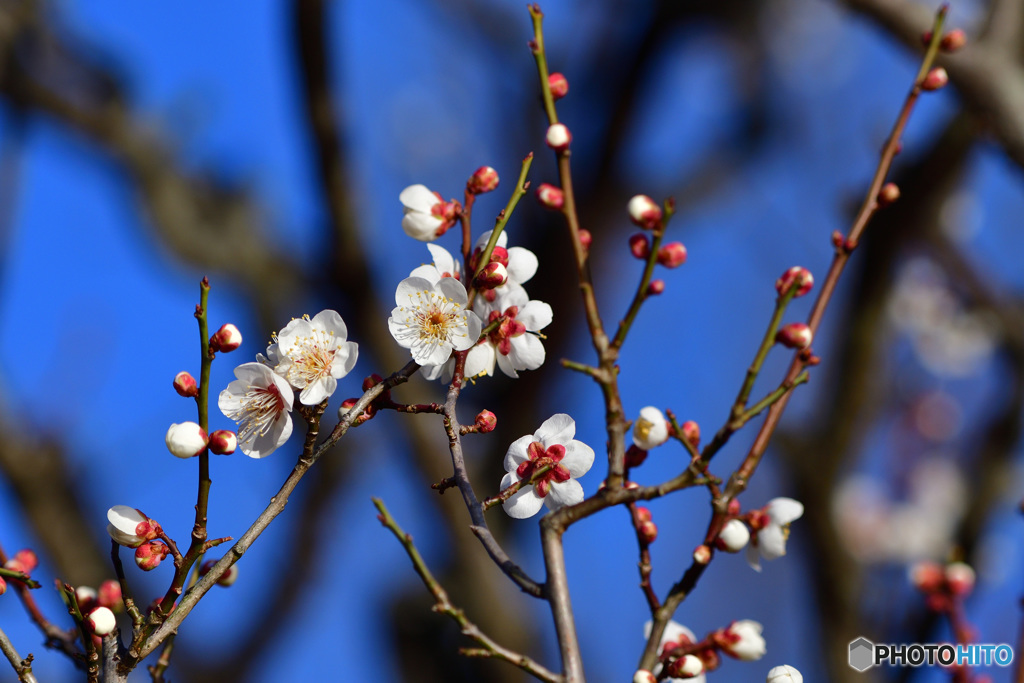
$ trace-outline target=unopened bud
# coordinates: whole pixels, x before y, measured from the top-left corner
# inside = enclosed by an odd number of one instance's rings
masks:
[[[116,505],[108,510],[107,517],[109,523],[107,529],[108,533],[115,542],[123,546],[135,548],[145,541],[155,539],[162,531],[160,525],[139,510],[125,505]]]
[[[97,606],[97,594],[96,590],[88,586],[80,586],[75,588],[75,598],[81,613],[85,614],[90,611],[93,607]]]
[[[702,673],[704,669],[703,664],[699,658],[691,654],[687,654],[673,661],[667,668],[669,676],[680,679],[694,678]]]
[[[797,288],[793,298],[804,296],[813,288],[814,280],[810,271],[803,267],[795,266],[786,271],[775,283],[775,288],[780,296],[784,295],[793,285]]]
[[[635,224],[642,228],[650,230],[656,227],[659,223],[663,214],[661,207],[657,204],[649,197],[645,195],[635,195],[628,203],[628,212],[631,219]]]
[[[18,551],[14,554],[13,559],[21,564],[24,568],[24,573],[29,573],[35,569],[38,565],[38,556],[31,548],[26,548]]]
[[[238,571],[237,564],[232,564],[215,583],[222,587],[230,587],[238,579]],[[200,569],[200,576],[205,576],[214,566],[220,560],[211,560],[204,562]]]
[[[767,676],[766,683],[803,683],[803,676],[798,670],[791,666],[787,665],[772,667]]]
[[[684,245],[680,242],[672,242],[662,246],[658,252],[657,259],[659,264],[668,268],[675,268],[685,263],[687,258],[687,251]]]
[[[106,607],[114,611],[119,611],[123,606],[121,584],[115,580],[108,580],[101,583],[97,593],[97,603],[101,606]]]
[[[487,166],[482,166],[473,173],[467,182],[467,191],[471,194],[481,194],[493,191],[499,186],[499,177],[497,172],[494,168]]]
[[[491,411],[484,409],[476,417],[474,423],[478,433],[488,433],[493,431],[496,427],[497,419],[495,414]]]
[[[138,567],[144,571],[150,571],[156,568],[163,560],[170,551],[169,547],[160,541],[154,540],[142,544],[136,549],[135,556],[135,561]]]
[[[0,577],[0,596],[1,596],[5,593],[7,588],[7,584],[3,577]]]
[[[475,277],[473,283],[474,286],[480,289],[493,289],[506,283],[508,279],[507,269],[500,262],[489,262]]]
[[[657,683],[657,677],[650,671],[641,669],[636,671],[632,679],[632,683]]]
[[[663,293],[665,289],[665,282],[661,279],[653,279],[649,284],[646,292],[648,296],[659,295]]]
[[[652,514],[650,509],[639,505],[636,509],[636,516],[639,522],[646,522],[652,520]]]
[[[552,95],[555,100],[561,99],[563,97],[568,93],[569,86],[567,80],[561,72],[554,72],[549,75],[548,80],[548,85]]]
[[[559,188],[547,183],[541,183],[536,191],[536,196],[538,200],[544,207],[554,210],[561,210],[564,205],[564,192]]]
[[[748,527],[741,521],[737,519],[733,519],[726,523],[719,535],[716,543],[716,547],[721,550],[732,553],[740,552],[748,543],[750,539],[750,533]]]
[[[199,392],[198,385],[196,381],[192,375],[186,371],[182,371],[177,374],[174,379],[173,384],[175,390],[181,397],[191,398],[197,396]]]
[[[639,449],[650,450],[665,443],[669,437],[668,432],[669,426],[664,414],[657,408],[653,406],[647,406],[641,409],[639,416],[635,422],[632,431],[633,442]]]
[[[921,83],[922,90],[929,91],[935,91],[947,86],[949,78],[946,70],[942,67],[935,67],[929,71]]]
[[[221,455],[228,455],[233,453],[237,446],[237,436],[233,431],[227,430],[218,430],[210,434],[209,443],[209,448],[214,454]]]
[[[625,466],[629,468],[634,468],[640,466],[647,459],[648,451],[633,444],[625,451],[624,462]]]
[[[702,565],[707,565],[711,559],[711,549],[706,545],[701,544],[695,549],[693,554],[693,558],[696,563]]]
[[[546,134],[546,144],[554,150],[559,151],[567,149],[571,143],[572,137],[571,133],[565,125],[560,123],[550,125]]]
[[[583,229],[579,229],[579,238],[584,250],[589,251],[592,241],[592,236],[589,230]]]
[[[940,43],[940,49],[948,53],[952,53],[957,51],[966,45],[967,41],[967,37],[965,33],[962,29],[954,29],[943,36]]]
[[[210,339],[210,346],[212,350],[224,353],[230,352],[238,348],[242,342],[242,335],[236,326],[230,323],[222,326]]]
[[[959,596],[965,596],[971,593],[975,584],[976,578],[975,571],[968,564],[961,562],[955,562],[948,565],[945,569],[945,578],[951,594]]]
[[[884,207],[888,206],[896,202],[900,196],[900,188],[894,183],[890,182],[883,185],[879,192],[877,199],[879,206]]]
[[[643,542],[647,544],[653,543],[657,537],[657,526],[651,521],[645,521],[640,524],[638,530],[639,535]]]
[[[355,398],[344,399],[338,410],[338,414],[339,420],[344,418],[352,409],[359,400]]]
[[[741,505],[739,499],[734,498],[729,501],[727,508],[727,512],[732,516],[738,516],[741,511]]]
[[[102,636],[109,634],[116,628],[116,619],[113,613],[109,608],[100,606],[89,612],[86,621],[91,632],[97,635]]]
[[[804,349],[809,347],[813,339],[813,335],[809,327],[803,323],[790,323],[779,329],[775,337],[776,342],[788,348]]]
[[[649,257],[649,242],[647,236],[642,233],[633,234],[629,239],[629,247],[632,254],[636,259],[645,260]]]
[[[364,392],[383,381],[383,377],[379,373],[374,373],[364,379],[362,383],[362,389]]]
[[[498,263],[507,268],[509,263],[509,258],[508,251],[506,248],[499,246],[495,246],[491,254],[489,261],[493,263]]]
[[[689,421],[685,421],[680,427],[683,439],[690,443],[694,448],[698,447],[700,440],[700,429],[697,422],[691,420]]]
[[[912,584],[919,590],[926,593],[937,591],[942,585],[945,578],[943,570],[937,563],[928,561],[922,561],[916,563],[910,567],[909,574],[909,578]]]
[[[206,447],[208,439],[206,432],[197,424],[193,422],[185,422],[179,424],[175,423],[170,426],[165,437],[165,442],[168,449],[175,457],[186,459],[199,455]]]

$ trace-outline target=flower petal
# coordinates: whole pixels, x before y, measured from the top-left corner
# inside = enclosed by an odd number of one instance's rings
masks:
[[[548,508],[554,510],[581,502],[585,496],[583,489],[579,482],[574,479],[570,479],[564,482],[551,482],[548,493],[544,500]]]
[[[558,413],[545,420],[533,436],[547,448],[555,444],[567,444],[572,440],[575,434],[575,422],[569,415],[562,413]]]
[[[495,364],[495,349],[493,345],[489,343],[478,344],[471,349],[467,355],[465,365],[465,377],[472,378],[483,375],[492,376]]]
[[[802,503],[796,500],[785,497],[780,497],[769,501],[765,510],[772,521],[778,524],[787,524],[801,517],[804,511],[804,507]]]
[[[533,485],[523,487],[503,503],[503,509],[510,516],[517,519],[525,519],[533,516],[540,511],[544,504],[542,499],[536,493]]]
[[[521,307],[516,319],[525,325],[527,330],[534,331],[538,331],[544,328],[552,322],[553,318],[553,314],[551,306],[544,302],[537,300],[532,300]]]
[[[578,478],[582,476],[592,467],[595,457],[595,452],[589,445],[577,440],[571,440],[564,445],[566,451],[564,456],[560,463],[561,466],[565,467],[573,478]]]
[[[519,376],[514,367],[512,362],[508,356],[497,352],[496,359],[498,366],[507,377],[518,378]]]
[[[331,376],[321,378],[303,388],[299,398],[301,404],[309,406],[316,405],[333,394],[337,387],[337,380]]]
[[[513,442],[508,449],[504,461],[504,467],[507,472],[513,472],[522,463],[530,459],[528,451],[529,445],[536,440],[533,435],[525,435]]]
[[[760,552],[758,548],[755,544],[752,543],[747,546],[745,554],[748,564],[756,571],[761,572],[762,568],[760,564]]]
[[[452,254],[442,247],[435,244],[426,244],[427,247],[433,259],[433,266],[441,273],[449,273],[453,276],[460,270]]]
[[[339,379],[349,374],[356,364],[358,357],[358,344],[354,342],[344,342],[337,348],[331,370],[331,376],[337,379]]]
[[[323,329],[333,334],[338,343],[343,342],[347,339],[347,327],[339,313],[330,309],[325,309],[312,318],[311,322],[313,327]]]
[[[466,288],[461,282],[451,277],[448,277],[440,279],[433,289],[455,303],[459,304],[461,308],[465,309],[468,299]]]
[[[434,284],[426,279],[418,277],[410,277],[403,280],[397,285],[395,298],[396,304],[400,307],[413,306],[418,304],[421,292],[430,292],[434,291]]]
[[[758,545],[762,556],[767,560],[773,560],[786,555],[786,539],[782,527],[776,524],[770,524],[758,532]]]
[[[539,262],[537,256],[531,251],[522,247],[512,247],[508,249],[508,264],[507,268],[508,278],[513,281],[520,284],[524,283],[531,279],[535,274],[538,268]]]
[[[546,351],[540,339],[531,334],[527,333],[511,339],[511,347],[508,356],[511,366],[517,370],[535,370],[542,366],[546,357]]]
[[[415,211],[425,212],[429,214],[433,206],[439,202],[438,197],[425,186],[421,184],[414,184],[403,189],[399,196],[400,202],[408,209]]]

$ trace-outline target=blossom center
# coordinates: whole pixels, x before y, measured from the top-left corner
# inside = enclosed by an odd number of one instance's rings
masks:
[[[288,354],[294,360],[288,371],[288,380],[294,386],[301,388],[331,374],[331,370],[337,350],[335,346],[334,331],[314,328],[309,337],[296,337]]]
[[[277,386],[272,383],[265,387],[249,385],[239,410],[229,417],[239,423],[238,438],[240,442],[247,443],[259,436],[265,435],[276,418],[286,407],[282,396]]]
[[[492,324],[499,320],[501,321],[488,335],[489,341],[504,355],[508,355],[511,350],[511,339],[520,336],[526,332],[526,325],[516,320],[518,312],[518,306],[511,306],[503,313],[496,311],[491,311],[487,323]]]
[[[453,337],[458,329],[467,325],[467,320],[460,304],[439,294],[432,292],[423,291],[417,293],[419,303],[414,302],[410,309],[409,322],[416,336],[423,342],[432,344],[443,343],[451,343]]]
[[[561,483],[569,480],[572,476],[565,467],[559,464],[565,456],[566,450],[563,445],[555,444],[545,449],[541,442],[532,442],[527,448],[529,459],[517,467],[516,473],[520,480],[529,480],[540,470],[547,467],[551,468],[533,482],[537,495],[544,498],[550,489],[551,483],[556,482]]]

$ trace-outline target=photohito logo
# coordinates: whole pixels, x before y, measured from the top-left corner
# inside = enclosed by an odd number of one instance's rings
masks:
[[[967,645],[937,644],[875,644],[863,637],[860,637],[849,644],[849,666],[861,673],[872,667],[887,664],[891,666],[949,666],[955,664],[971,666],[989,666],[994,665],[1005,667],[1012,663],[1014,656],[1013,648],[1006,644],[971,644]]]

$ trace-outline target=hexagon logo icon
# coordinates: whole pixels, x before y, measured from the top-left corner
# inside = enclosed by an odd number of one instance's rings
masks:
[[[863,672],[873,666],[874,654],[874,644],[862,636],[849,644],[849,666],[859,672]]]

